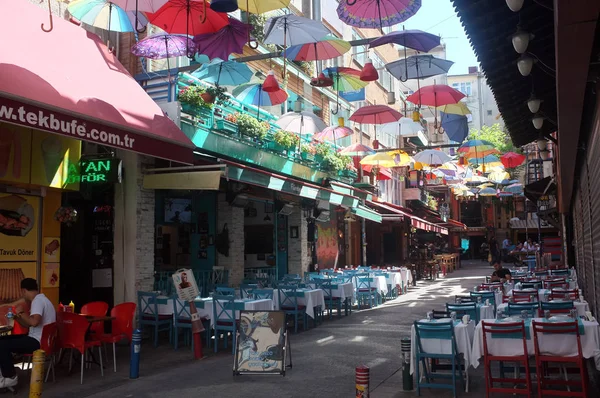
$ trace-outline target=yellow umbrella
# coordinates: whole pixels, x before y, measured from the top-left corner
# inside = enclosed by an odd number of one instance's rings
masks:
[[[262,14],[271,11],[277,10],[283,8],[287,8],[292,0],[239,0],[238,5],[239,9],[246,11],[253,14]]]
[[[502,182],[504,180],[510,179],[510,175],[508,172],[502,171],[495,171],[497,172],[493,172],[488,175],[488,179],[493,182],[498,183]]]
[[[406,153],[405,151],[399,150],[393,150],[395,151],[386,152],[389,156],[393,157],[396,162],[396,166],[406,166],[413,162],[414,162],[413,158]]]
[[[483,173],[488,172],[490,173],[499,171],[502,172],[505,170],[503,165],[501,163],[497,162],[492,162],[494,163],[482,165],[475,169]]]
[[[389,168],[398,166],[395,161],[393,157],[383,152],[379,152],[374,154],[367,156],[360,161],[360,164],[364,165],[368,165],[380,167],[384,167]]]
[[[477,186],[478,189],[483,189],[489,187],[491,187],[495,184],[489,183],[484,183]]]
[[[476,175],[473,175],[473,176],[465,178],[464,180],[467,182],[480,182],[482,183],[490,181],[488,179],[488,178]]]
[[[415,170],[420,171],[418,170],[423,170],[424,167],[422,163],[418,162],[415,162],[413,168]]]
[[[436,109],[445,113],[448,114],[464,115],[471,114],[471,112],[464,102],[457,102],[459,103],[439,106]]]

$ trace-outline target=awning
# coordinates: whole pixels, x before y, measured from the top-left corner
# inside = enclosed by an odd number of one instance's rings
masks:
[[[517,219],[515,220],[510,220],[510,229],[525,229],[538,230],[538,219],[529,219],[525,220]],[[547,221],[540,219],[539,227],[542,229],[546,229],[550,228],[554,229],[555,227],[547,223]]]
[[[419,229],[440,233],[446,235],[448,234],[448,230],[446,227],[427,221],[412,214],[409,209],[387,202],[383,203],[375,201],[369,201],[367,204],[377,206],[391,212],[392,214],[381,215],[383,220],[392,221],[398,221],[408,216],[411,220],[411,225]]]
[[[367,204],[372,207],[377,207],[389,213],[385,214],[381,214],[383,221],[402,221],[406,217],[410,218],[411,217],[410,213],[393,207],[387,205],[387,203],[383,203],[372,201],[367,201]]]
[[[350,209],[352,213],[367,220],[373,221],[379,223],[383,222],[382,221],[382,216],[378,213],[362,205],[358,205],[358,207]]]
[[[48,26],[48,10],[24,1],[9,0],[0,3],[0,13],[3,17],[3,22],[0,26],[0,54],[0,121],[24,126],[116,148],[123,149],[178,162],[191,164],[193,160],[193,144],[133,78],[101,41],[99,37],[55,15],[53,31],[45,32],[39,27],[43,23]],[[34,49],[34,53],[26,49]]]
[[[347,184],[336,181],[330,181],[330,183],[332,190],[338,193],[354,196],[364,200],[371,200],[374,195],[370,192],[357,188]]]
[[[544,195],[552,194],[556,194],[556,185],[552,177],[547,177],[538,181],[528,184],[524,186],[524,195],[531,201],[535,203]]]
[[[148,174],[143,177],[143,189],[168,189],[201,190],[219,190],[221,176],[223,176],[223,171],[191,171],[189,172]]]
[[[359,203],[359,198],[350,195],[338,193],[330,189],[322,187],[283,176],[229,161],[222,160],[228,167],[227,178],[241,182],[250,184],[289,194],[311,199],[325,201],[333,205],[342,205],[351,208],[358,207]]]

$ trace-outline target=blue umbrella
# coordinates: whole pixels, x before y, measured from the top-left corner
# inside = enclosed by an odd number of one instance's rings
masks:
[[[453,61],[437,58],[431,55],[426,54],[416,55],[385,64],[386,69],[395,77],[401,81],[406,81],[410,79],[422,79],[442,74],[446,74],[450,68],[454,63]]]
[[[469,160],[468,160],[470,164],[474,164],[478,166],[480,165],[493,163],[497,162],[501,162],[497,156],[493,155],[488,155],[484,157],[473,158],[469,158]]]
[[[249,67],[244,63],[233,61],[224,61],[217,59],[209,63],[204,65],[200,68],[192,73],[192,75],[203,81],[213,83],[217,85],[237,86],[242,84],[247,83],[251,80],[253,74]]]
[[[441,118],[441,125],[450,140],[457,142],[461,142],[467,137],[469,130],[468,125],[468,121],[466,116],[451,114],[440,112]]]
[[[136,24],[136,14],[137,16],[137,25],[145,25],[148,21],[144,14],[140,12],[130,11],[126,11],[114,4],[108,0],[74,0],[68,4],[67,8],[70,14],[76,19],[86,24],[106,30],[118,32],[133,32]]]
[[[386,44],[394,43],[402,46],[405,48],[410,48],[422,52],[428,52],[432,49],[440,45],[440,37],[420,30],[410,30],[394,31],[371,41],[369,47],[372,48]]]

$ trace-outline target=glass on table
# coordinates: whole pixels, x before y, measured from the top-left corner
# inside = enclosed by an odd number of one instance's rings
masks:
[[[450,314],[451,319],[454,321],[456,321],[457,315],[458,314],[454,311],[453,310]]]
[[[529,317],[529,311],[525,310],[522,310],[521,313],[521,318],[524,319],[528,319]]]
[[[578,319],[578,310],[576,309],[571,309],[569,313],[569,316],[573,319]]]

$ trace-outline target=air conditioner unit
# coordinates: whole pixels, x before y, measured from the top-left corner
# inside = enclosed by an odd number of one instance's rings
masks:
[[[179,127],[180,125],[180,118],[181,112],[180,105],[178,101],[173,101],[169,102],[163,102],[158,104],[163,111],[166,116],[170,119]]]
[[[239,194],[235,196],[235,198],[231,201],[230,206],[235,207],[245,208],[249,202],[248,196],[244,194]]]
[[[285,204],[281,210],[280,209],[279,214],[283,215],[288,216],[293,213],[294,209],[294,206],[291,204]]]
[[[316,217],[316,221],[319,222],[329,222],[330,220],[330,212],[326,210],[322,210],[324,211],[320,211],[319,215]]]

